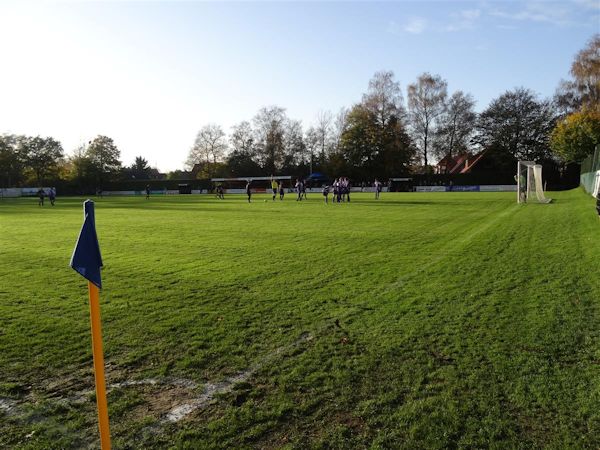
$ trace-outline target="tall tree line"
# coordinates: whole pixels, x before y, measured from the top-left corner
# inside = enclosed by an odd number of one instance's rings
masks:
[[[330,176],[347,175],[357,180],[382,179],[408,173],[427,173],[433,170],[432,163],[445,157],[455,158],[459,155],[484,152],[494,161],[497,168],[510,170],[517,158],[558,163],[579,162],[591,153],[600,142],[600,35],[596,34],[574,58],[568,80],[561,80],[552,100],[541,98],[530,89],[519,87],[504,91],[478,114],[473,96],[463,91],[448,92],[447,82],[438,74],[423,73],[406,86],[406,100],[401,86],[392,71],[377,71],[366,86],[366,91],[356,103],[337,112],[320,111],[306,128],[301,122],[288,116],[285,108],[275,105],[261,107],[254,116],[235,125],[228,132],[217,124],[206,124],[199,130],[185,163],[188,170],[195,168],[196,177],[267,175],[281,173],[303,176],[313,172],[324,172]],[[122,179],[146,179],[158,176],[157,169],[151,169],[143,156],[138,156],[131,166],[125,168],[120,160],[120,151],[110,137],[98,136],[66,155],[60,142],[51,137],[0,135],[0,182],[1,186],[39,185],[63,178],[87,186],[101,186],[106,182]]]
[[[187,167],[201,166],[200,177],[219,175],[243,176],[282,173],[302,175],[321,170],[332,176],[343,174],[359,180],[382,179],[409,173],[424,173],[433,171],[431,162],[446,157],[455,158],[461,154],[488,152],[502,169],[511,167],[516,159],[548,160],[553,158],[549,145],[549,138],[558,116],[556,103],[548,99],[541,99],[532,90],[517,88],[504,92],[479,114],[475,113],[475,102],[472,95],[459,90],[449,94],[446,81],[439,75],[424,73],[408,86],[406,103],[399,83],[391,71],[381,71],[375,73],[360,101],[335,115],[328,111],[320,111],[312,124],[304,130],[300,122],[288,117],[284,108],[277,106],[262,107],[251,120],[236,124],[229,135],[218,125],[210,124],[201,128],[187,159]]]

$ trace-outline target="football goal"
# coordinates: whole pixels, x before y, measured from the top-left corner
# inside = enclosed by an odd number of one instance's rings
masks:
[[[542,166],[531,161],[518,161],[517,172],[517,185],[518,203],[534,202],[545,203],[550,203],[551,199],[545,197],[542,178]]]

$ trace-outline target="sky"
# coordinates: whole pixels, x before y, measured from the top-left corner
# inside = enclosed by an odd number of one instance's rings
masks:
[[[227,133],[238,122],[251,119],[263,105],[283,106],[290,118],[300,120],[306,129],[321,111],[336,111],[359,102],[375,71],[392,70],[403,91],[423,72],[441,75],[448,83],[449,94],[458,89],[473,95],[479,112],[502,93],[516,87],[527,87],[543,97],[551,97],[561,79],[568,79],[573,58],[600,29],[600,0],[526,1],[471,1],[305,2],[283,1],[260,2],[86,1],[0,1],[0,133],[51,136],[61,141],[66,154],[100,134],[112,137],[121,152],[123,165],[131,165],[138,155],[162,171],[181,169],[200,127],[213,122],[222,126]]]

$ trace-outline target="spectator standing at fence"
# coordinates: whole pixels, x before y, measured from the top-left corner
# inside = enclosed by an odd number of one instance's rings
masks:
[[[246,188],[246,192],[248,199],[248,203],[252,202],[251,201],[251,180],[247,180]]]
[[[37,190],[38,200],[38,206],[44,206],[44,203],[45,193],[44,189],[40,187],[38,191]]]

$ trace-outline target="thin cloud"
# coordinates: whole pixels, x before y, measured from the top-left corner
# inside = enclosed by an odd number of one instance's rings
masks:
[[[595,10],[600,10],[600,1],[596,0],[573,0],[575,4],[577,4],[583,7],[583,8]]]
[[[498,29],[505,30],[514,30],[518,28],[516,25],[506,24],[498,24],[500,25],[496,25],[497,30]]]
[[[424,32],[427,26],[427,21],[422,18],[412,18],[408,23],[403,26],[403,31],[413,34],[420,34]]]
[[[476,21],[480,18],[482,13],[480,9],[467,9],[469,10],[464,10],[451,14],[451,20],[449,24],[442,27],[441,30],[448,32],[455,32],[472,29],[476,26]]]
[[[514,12],[510,12],[500,9],[495,9],[489,12],[489,15],[509,20],[520,21],[527,21],[547,23],[562,27],[575,24],[571,18],[571,9],[563,4],[547,2],[530,2],[525,5],[525,8]]]
[[[388,24],[387,28],[387,32],[391,34],[397,35],[400,34],[401,30],[401,28],[398,23],[397,23],[394,21],[390,21]]]
[[[468,10],[464,10],[459,13],[460,16],[465,20],[473,21],[477,19],[481,16],[481,10],[477,9],[472,9]]]

